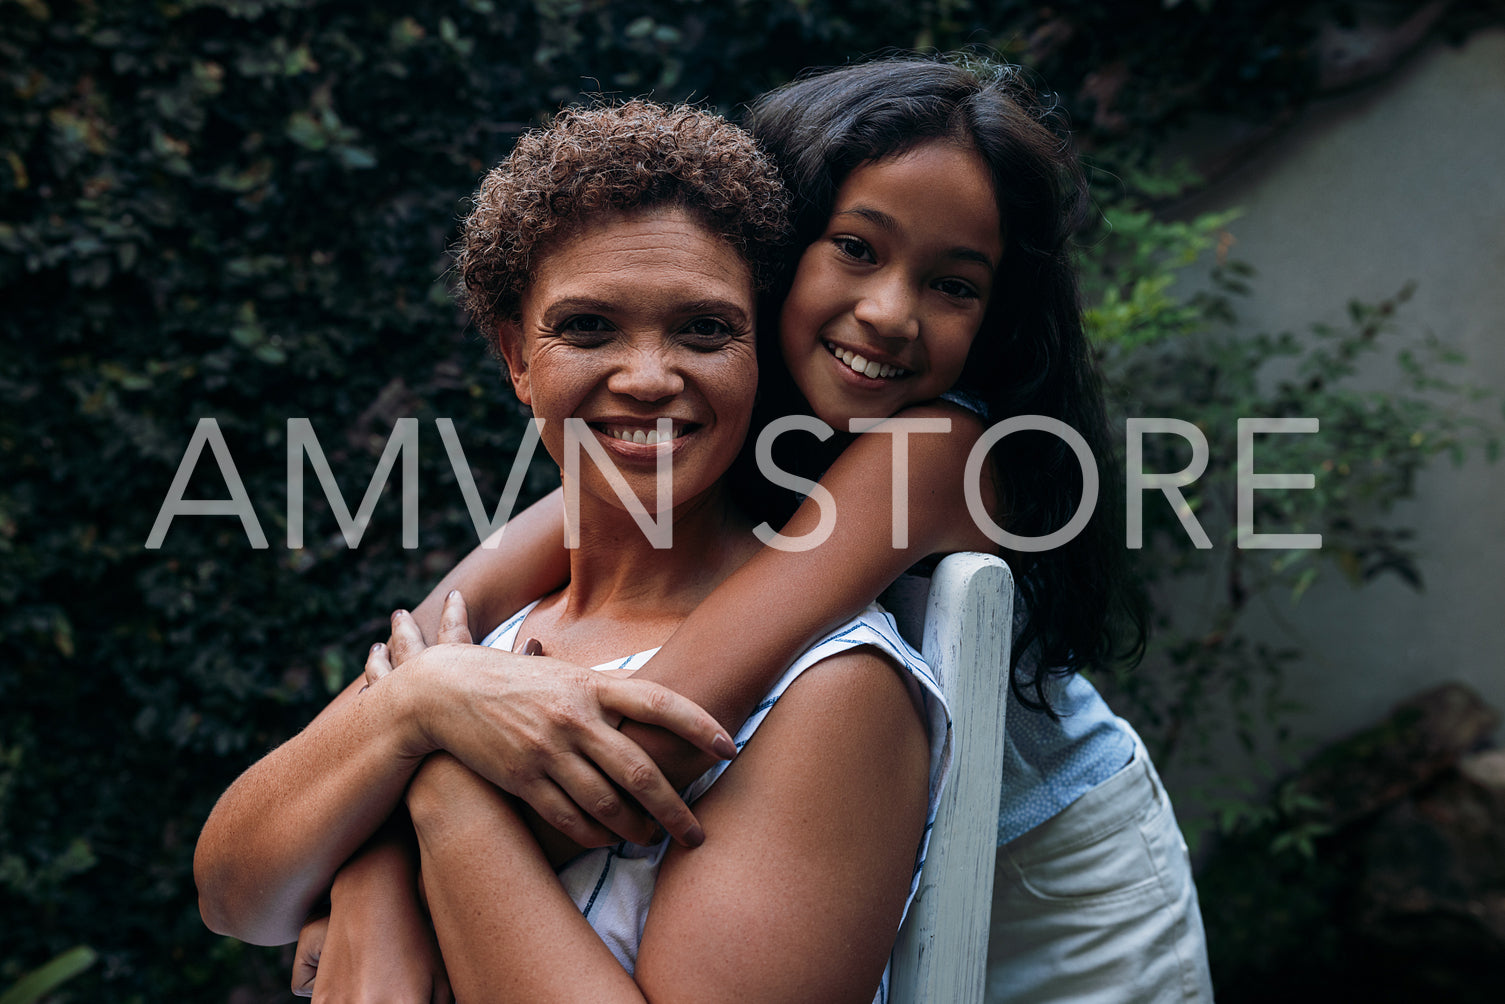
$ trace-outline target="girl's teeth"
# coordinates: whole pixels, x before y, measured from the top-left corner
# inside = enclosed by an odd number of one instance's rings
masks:
[[[870,378],[889,378],[903,374],[905,371],[901,368],[866,359],[860,355],[849,350],[828,344],[828,348],[837,358],[854,371]]]

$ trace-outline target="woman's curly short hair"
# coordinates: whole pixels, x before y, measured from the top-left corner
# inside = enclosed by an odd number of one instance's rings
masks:
[[[523,292],[552,242],[569,234],[574,226],[595,212],[671,206],[683,208],[735,247],[747,259],[759,290],[769,287],[789,235],[789,200],[775,168],[748,133],[716,114],[691,106],[635,100],[620,104],[569,108],[558,113],[549,126],[524,132],[510,155],[482,179],[456,251],[462,300],[477,324],[494,344],[500,322],[516,317]]]

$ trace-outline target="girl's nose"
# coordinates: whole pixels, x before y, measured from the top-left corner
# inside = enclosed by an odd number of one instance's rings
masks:
[[[685,386],[683,376],[663,351],[653,350],[633,351],[614,371],[608,378],[607,387],[609,391],[646,402],[658,401],[681,393]]]
[[[869,327],[881,337],[911,341],[919,337],[920,330],[916,299],[908,284],[896,276],[889,280],[875,282],[864,291],[854,310],[856,319]]]

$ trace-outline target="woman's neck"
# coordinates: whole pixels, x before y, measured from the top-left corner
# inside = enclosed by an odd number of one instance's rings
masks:
[[[672,547],[658,549],[627,511],[588,497],[580,498],[578,546],[570,551],[570,581],[561,592],[544,600],[529,617],[522,635],[540,638],[546,654],[584,663],[596,663],[658,646],[719,583],[760,548],[751,523],[725,501],[720,489],[674,510]]]

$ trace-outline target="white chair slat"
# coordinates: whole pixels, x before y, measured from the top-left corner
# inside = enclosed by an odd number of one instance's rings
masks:
[[[993,882],[1012,622],[1013,580],[1007,565],[996,556],[968,553],[948,556],[936,568],[924,606],[922,652],[941,684],[954,718],[951,773],[940,804],[918,890],[895,945],[890,986],[891,1004],[980,1004],[983,998]],[[896,606],[895,618],[911,642],[918,617],[914,601],[888,595],[885,601]]]

